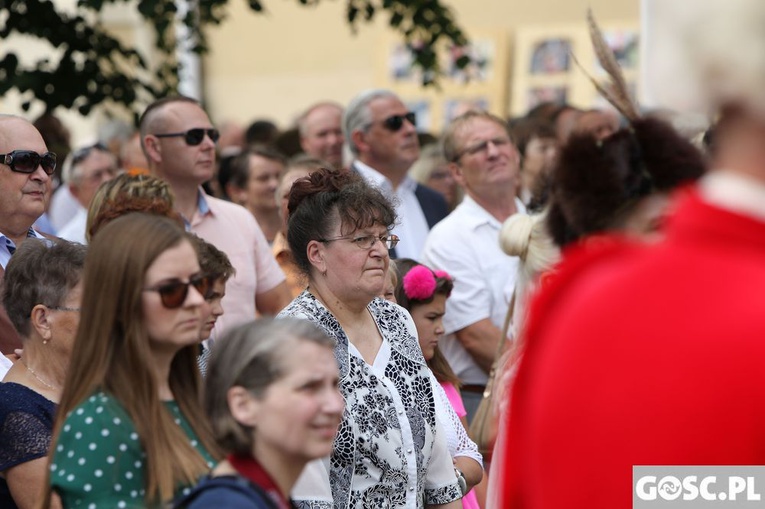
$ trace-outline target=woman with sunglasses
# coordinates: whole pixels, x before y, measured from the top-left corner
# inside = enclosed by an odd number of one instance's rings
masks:
[[[51,242],[29,239],[19,247],[7,265],[2,288],[2,301],[10,319],[21,338],[24,351],[21,359],[14,363],[0,385],[0,504],[0,508],[34,508],[45,485],[48,452],[53,429],[53,422],[57,404],[60,400],[80,317],[81,280],[86,248],[82,245],[61,241]]]
[[[209,278],[201,274],[196,253],[184,230],[168,218],[132,212],[109,223],[92,239],[86,260],[81,320],[74,348],[79,354],[72,359],[56,421],[50,472],[50,487],[55,497],[60,497],[64,507],[118,508],[123,507],[158,507],[193,484],[214,465],[217,450],[199,399],[200,378],[196,363],[200,328],[209,311],[205,298],[211,286]]]
[[[335,356],[340,368],[340,389],[345,399],[346,409],[330,459],[309,464],[292,493],[297,502],[315,507],[388,508],[460,507],[461,491],[446,446],[444,432],[437,423],[434,395],[411,317],[401,308],[379,297],[386,282],[389,259],[388,252],[399,240],[388,232],[396,219],[391,203],[377,189],[370,186],[356,174],[322,169],[295,182],[290,193],[287,237],[297,264],[307,277],[308,287],[280,315],[309,319],[337,341]]]

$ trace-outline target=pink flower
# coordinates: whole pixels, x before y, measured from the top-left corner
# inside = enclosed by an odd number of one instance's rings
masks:
[[[426,300],[433,296],[437,283],[433,272],[428,268],[422,265],[414,266],[403,278],[402,284],[405,295],[410,299],[415,300]]]

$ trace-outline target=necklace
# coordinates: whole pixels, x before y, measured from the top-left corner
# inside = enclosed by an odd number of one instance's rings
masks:
[[[23,359],[20,359],[21,362],[25,367],[33,376],[36,379],[41,383],[48,388],[52,390],[57,390],[56,387],[55,387],[44,380],[39,376],[37,374],[33,369],[29,367]]]

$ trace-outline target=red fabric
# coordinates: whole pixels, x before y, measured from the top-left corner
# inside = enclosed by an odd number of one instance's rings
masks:
[[[289,509],[292,507],[286,497],[280,491],[278,487],[272,478],[260,464],[252,456],[232,455],[227,456],[228,461],[237,472],[267,492],[269,496],[277,505],[281,509]]]
[[[618,241],[592,249],[568,252],[557,274],[532,304],[527,329],[527,347],[513,389],[505,458],[508,478],[503,486],[508,508],[632,508],[632,465],[718,465],[765,464],[765,223],[710,206],[694,194],[685,197],[667,226],[665,242],[649,247]]]

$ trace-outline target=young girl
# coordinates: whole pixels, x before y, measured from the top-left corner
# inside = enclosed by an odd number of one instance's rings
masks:
[[[186,233],[170,219],[135,212],[112,221],[95,235],[86,257],[81,320],[55,426],[49,482],[55,497],[60,497],[64,507],[112,508],[157,507],[193,484],[214,465],[217,449],[200,403],[200,378],[196,363],[200,329],[210,310],[205,300],[212,282],[201,273],[195,251]]]
[[[398,259],[396,263],[399,275],[395,293],[397,303],[409,311],[415,323],[422,352],[437,382],[433,391],[443,398],[435,404],[439,421],[446,433],[449,451],[454,461],[458,474],[464,482],[464,496],[462,500],[464,509],[479,509],[475,493],[470,489],[481,481],[483,475],[482,458],[476,446],[467,435],[466,428],[465,410],[457,388],[459,380],[438,348],[438,341],[444,333],[442,318],[444,314],[446,301],[453,287],[453,283],[449,275],[442,271],[435,271],[410,259]]]

